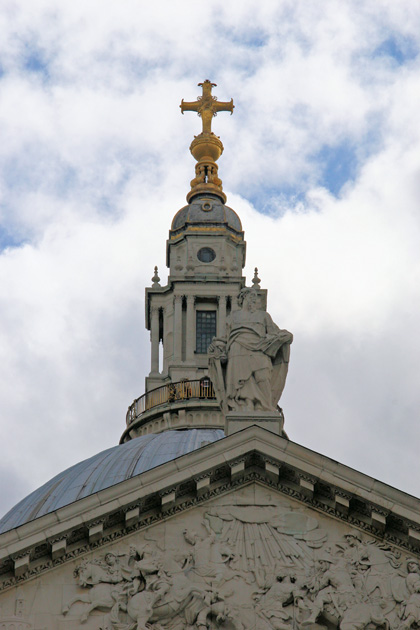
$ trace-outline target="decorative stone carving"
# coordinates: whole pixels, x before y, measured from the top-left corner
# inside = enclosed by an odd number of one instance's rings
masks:
[[[186,267],[186,275],[189,276],[194,275],[194,268],[195,268],[192,256],[190,255],[188,258],[187,264]]]
[[[86,604],[79,621],[84,623],[94,610],[107,611],[108,626],[114,630],[179,629],[183,628],[208,630],[301,630],[305,628],[346,630],[401,629],[418,628],[420,624],[420,565],[417,559],[407,559],[405,568],[398,552],[387,544],[364,538],[356,529],[332,541],[314,516],[285,506],[260,505],[255,510],[246,505],[222,505],[201,510],[201,521],[189,518],[188,526],[181,530],[182,523],[173,529],[168,545],[164,531],[152,530],[126,550],[116,550],[78,565],[74,573],[82,592],[68,601],[63,610],[64,615],[71,613],[71,608],[77,602]]]
[[[397,576],[392,583],[394,598],[401,604],[402,616],[401,630],[407,630],[410,628],[416,628],[420,627],[420,563],[418,559],[413,558],[409,558],[406,563],[407,569],[407,574],[405,578],[401,576]]]
[[[225,414],[232,412],[271,412],[275,411],[284,387],[287,374],[291,344],[293,340],[292,334],[285,330],[280,330],[265,311],[260,310],[258,292],[254,289],[245,288],[239,293],[238,302],[240,309],[232,312],[227,321],[227,338],[214,338],[209,348],[209,371],[218,399]]]
[[[86,622],[93,609],[104,609],[110,611],[109,618],[113,627],[120,630],[134,628],[145,630],[151,627],[161,628],[160,623],[167,624],[172,620],[190,627],[207,628],[207,618],[213,615],[220,621],[230,619],[230,612],[224,602],[224,598],[216,591],[196,584],[187,576],[186,559],[183,566],[171,558],[166,557],[146,543],[139,547],[130,547],[129,554],[118,554],[108,553],[103,557],[81,565],[74,571],[80,586],[90,589],[86,594],[79,595],[70,600],[63,609],[63,614],[67,614],[74,603],[81,602],[89,604],[80,619],[81,623]],[[235,625],[232,618],[232,627],[240,629],[240,625]]]
[[[4,615],[0,604],[0,630],[32,630],[33,626],[31,622],[25,617],[25,603],[18,590],[14,604],[14,614]]]

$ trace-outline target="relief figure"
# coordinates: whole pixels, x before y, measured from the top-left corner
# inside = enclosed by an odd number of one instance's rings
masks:
[[[83,623],[87,620],[90,613],[96,609],[108,610],[112,608],[118,599],[122,588],[122,575],[120,569],[118,558],[112,553],[107,553],[102,560],[94,560],[90,562],[85,562],[75,569],[74,575],[78,580],[80,587],[90,588],[87,592],[72,598],[63,608],[62,613],[67,614],[74,603],[79,602],[88,604],[88,606],[82,615],[80,621]]]
[[[415,624],[420,625],[420,564],[418,560],[410,558],[407,562],[407,566],[408,574],[406,578],[406,585],[408,596],[403,611],[403,620],[402,629],[407,630]]]
[[[318,559],[317,572],[309,585],[309,591],[315,594],[315,598],[310,607],[311,613],[308,619],[303,622],[303,626],[309,626],[315,623],[320,615],[327,609],[331,611],[333,616],[341,618],[346,610],[358,601],[357,594],[349,574],[345,567],[342,563],[336,563],[331,555],[325,553]]]
[[[258,630],[290,630],[293,626],[294,611],[293,608],[295,593],[297,589],[296,580],[295,576],[285,575],[276,575],[274,583],[262,597],[257,597],[256,609],[257,615],[257,625]]]
[[[187,543],[193,547],[193,551],[187,561],[191,566],[191,571],[198,576],[202,578],[213,578],[213,581],[216,586],[221,586],[226,579],[227,575],[227,569],[229,562],[232,558],[232,552],[228,545],[218,541],[216,535],[211,529],[207,520],[203,520],[202,524],[208,534],[204,537],[199,536],[196,532],[192,532],[187,529],[183,530],[183,536]]]

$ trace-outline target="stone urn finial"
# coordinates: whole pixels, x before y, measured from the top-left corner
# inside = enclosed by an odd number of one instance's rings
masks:
[[[154,268],[154,274],[152,278],[151,278],[153,285],[152,283],[152,287],[159,287],[161,286],[159,282],[160,282],[160,278],[158,275],[158,268],[156,265]]]
[[[254,272],[254,274],[252,282],[252,288],[259,289],[261,288],[260,285],[261,280],[260,279],[258,276],[258,269],[259,268],[255,267]]]

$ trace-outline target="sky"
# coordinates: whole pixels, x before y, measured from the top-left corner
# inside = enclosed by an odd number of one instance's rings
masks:
[[[248,246],[246,274],[250,285],[255,266],[268,293],[268,310],[276,323],[294,334],[288,379],[281,402],[290,439],[418,497],[420,493],[420,3],[416,0],[243,0],[236,2],[72,0],[0,0],[0,439],[0,514],[62,470],[119,442],[128,405],[144,392],[144,379],[150,368],[150,340],[144,325],[144,286],[150,286],[154,265],[158,265],[162,284],[166,282],[165,243],[173,215],[183,206],[195,168],[188,146],[202,124],[194,113],[180,114],[180,99],[193,100],[202,92],[197,83],[210,78],[219,101],[234,99],[235,114],[219,113],[212,126],[226,147],[218,166],[229,205],[240,214]]]

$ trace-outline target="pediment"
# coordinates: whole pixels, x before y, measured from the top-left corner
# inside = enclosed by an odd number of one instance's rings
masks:
[[[410,585],[414,578],[420,576],[418,563],[407,570],[409,555],[391,543],[380,539],[267,486],[259,480],[254,480],[233,489],[102,546],[97,547],[3,594],[0,624],[23,623],[26,630],[41,628],[48,630],[77,630],[83,625],[87,630],[127,630],[131,628],[208,628],[226,630],[277,630],[285,628],[337,628],[340,620],[365,619],[364,625],[343,626],[354,629],[384,627],[385,620],[394,624],[404,622],[404,602],[410,602]]]
[[[345,628],[375,628],[386,621],[398,629],[404,621],[404,603],[408,604],[419,565],[407,570],[409,556],[418,556],[418,500],[255,426],[243,431],[60,510],[2,535],[2,569],[1,622],[7,630],[20,619],[23,629],[78,629],[83,621],[87,630],[128,630],[132,628],[162,628],[209,627],[224,630],[276,630],[309,626],[312,614],[313,627],[338,628],[340,615],[374,619]],[[147,609],[152,616],[138,619],[137,608]],[[157,612],[158,600],[173,613]],[[341,586],[353,595],[341,597]]]

